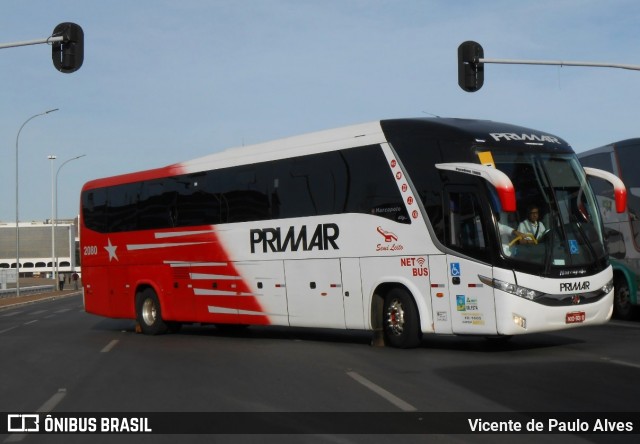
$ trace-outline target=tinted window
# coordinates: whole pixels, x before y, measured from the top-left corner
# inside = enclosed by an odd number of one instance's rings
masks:
[[[107,189],[87,191],[83,196],[83,213],[86,226],[97,231],[118,231],[175,227],[347,213],[363,213],[386,218],[402,223],[410,223],[402,198],[380,146],[376,145],[216,170],[111,187]],[[109,206],[97,201],[99,197],[108,193]],[[106,218],[109,222],[108,227],[103,223]]]
[[[141,188],[141,183],[132,183],[110,188],[107,193],[108,217],[108,230],[111,232],[117,232],[137,229],[137,205]]]
[[[479,199],[475,193],[466,191],[452,191],[448,193],[449,205],[447,223],[448,227],[447,232],[449,235],[447,239],[447,245],[453,249],[460,251],[471,256],[485,261],[488,257],[486,230],[484,226],[484,218],[482,212]]]
[[[82,194],[82,204],[84,225],[98,232],[107,232],[107,215],[106,211],[107,195],[107,189],[105,188],[96,189],[87,191]]]
[[[411,223],[396,182],[391,172],[384,154],[379,148],[373,149],[366,149],[362,148],[342,152],[348,169],[347,174],[348,181],[346,189],[347,200],[344,212],[363,213],[383,217],[401,223]]]
[[[441,172],[433,168],[434,164],[441,163],[445,161],[437,140],[430,137],[426,134],[414,135],[401,133],[395,140],[393,146],[396,150],[403,165],[409,175],[419,197],[423,204],[436,236],[441,242],[445,244],[445,234],[443,212],[443,199],[442,194],[443,184]]]
[[[138,202],[138,229],[166,228],[176,226],[176,193],[172,186],[172,181],[165,179],[147,181],[143,183],[141,191],[141,196]]]
[[[610,153],[601,153],[579,158],[583,166],[601,169],[613,173],[612,162]],[[596,195],[612,197],[613,191],[611,184],[605,180],[592,177],[588,178],[592,188]]]

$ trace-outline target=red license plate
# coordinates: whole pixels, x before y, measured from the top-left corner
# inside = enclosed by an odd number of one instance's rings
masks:
[[[581,323],[585,321],[586,320],[586,316],[585,312],[571,312],[566,314],[566,322],[567,324],[576,323]]]

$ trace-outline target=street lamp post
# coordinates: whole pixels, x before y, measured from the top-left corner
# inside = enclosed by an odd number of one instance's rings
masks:
[[[55,190],[54,194],[55,210],[53,221],[53,229],[55,230],[56,223],[57,219],[57,204],[58,176],[62,168],[68,163],[72,161],[86,156],[86,154],[81,154],[83,155],[76,156],[65,161],[58,167],[55,178]],[[57,255],[55,257],[54,255],[55,263],[54,286],[58,284],[58,260]]]
[[[54,220],[55,214],[54,210],[55,196],[54,180],[53,167],[54,161],[57,157],[54,155],[49,155],[48,158],[50,160],[51,182],[51,239],[52,237],[51,246],[51,256],[52,260],[51,265],[51,277],[54,278],[54,290],[57,283],[55,280],[54,274],[55,260],[55,233]]]
[[[19,160],[18,154],[19,142],[19,137],[22,130],[28,122],[37,117],[45,115],[58,110],[58,107],[32,116],[25,121],[20,128],[16,136],[15,157],[15,174],[16,178],[15,189],[15,207],[16,229],[16,296],[20,297],[20,273],[19,230]]]

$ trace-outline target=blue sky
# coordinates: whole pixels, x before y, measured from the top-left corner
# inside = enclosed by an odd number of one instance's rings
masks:
[[[483,0],[179,0],[0,0],[0,43],[46,38],[59,22],[78,22],[85,31],[85,56],[83,68],[72,74],[61,74],[52,67],[51,50],[46,44],[0,50],[0,221],[15,221],[15,146],[18,129],[32,115],[57,107],[59,111],[34,119],[24,127],[19,140],[20,221],[45,220],[51,215],[51,180],[49,154],[57,155],[54,172],[64,160],[86,153],[60,170],[58,185],[58,216],[69,218],[77,215],[80,188],[90,179],[163,166],[238,145],[255,143],[317,130],[387,118],[434,115],[488,119],[513,123],[558,134],[580,151],[630,137],[639,137],[640,71],[601,68],[507,65],[486,65],[484,87],[476,93],[465,93],[457,84],[457,46],[466,39],[482,43],[487,58],[574,60],[640,64],[640,3],[635,0]]]

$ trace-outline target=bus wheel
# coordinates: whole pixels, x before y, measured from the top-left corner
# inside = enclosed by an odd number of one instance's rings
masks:
[[[156,294],[151,288],[148,288],[137,294],[136,301],[136,305],[137,321],[140,326],[142,333],[152,335],[164,334],[168,328],[167,324],[162,320],[160,303]]]
[[[420,326],[418,312],[412,297],[406,290],[399,288],[393,288],[385,297],[383,313],[384,329],[385,337],[388,344],[394,347],[401,348],[411,348],[416,347],[420,344],[421,338]]]
[[[629,286],[626,279],[623,277],[616,277],[614,281],[614,307],[613,316],[618,319],[629,320],[632,318],[633,308],[631,301],[631,296]]]

